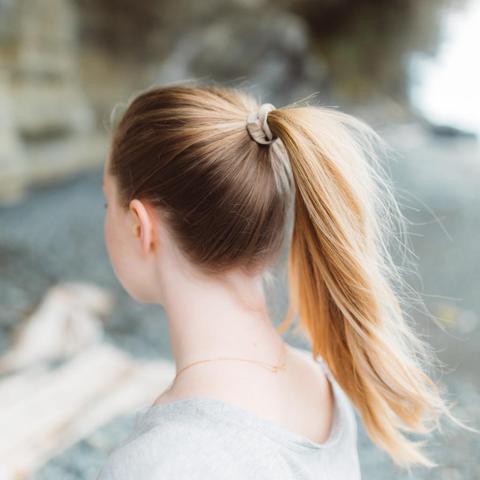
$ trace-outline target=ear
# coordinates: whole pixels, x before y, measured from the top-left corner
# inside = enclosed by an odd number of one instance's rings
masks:
[[[152,210],[143,202],[137,199],[133,199],[129,205],[130,212],[133,218],[132,225],[134,236],[140,238],[143,253],[147,254],[155,246],[155,239],[154,220],[152,216]]]

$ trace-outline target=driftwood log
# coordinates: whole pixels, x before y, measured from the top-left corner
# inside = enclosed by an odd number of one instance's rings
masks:
[[[166,360],[150,361],[140,361],[114,346],[102,340],[100,335],[85,335],[80,343],[69,337],[79,331],[84,332],[81,328],[62,329],[65,342],[74,346],[67,357],[59,342],[59,336],[54,332],[53,323],[61,329],[65,322],[58,318],[54,321],[49,315],[50,307],[53,316],[60,317],[59,311],[65,310],[65,296],[47,294],[49,308],[44,303],[27,319],[10,351],[5,355],[4,374],[0,379],[0,474],[0,480],[13,480],[28,479],[35,471],[60,452],[91,434],[98,428],[119,415],[133,413],[136,409],[151,405],[161,392],[167,388],[174,375],[174,364]],[[49,325],[47,329],[49,340],[31,344],[32,354],[28,348],[34,338],[32,331],[41,336],[41,321]],[[63,358],[62,364],[53,367],[44,360],[59,356]],[[75,315],[73,322],[86,320],[88,315]],[[80,308],[81,302],[77,302],[76,307]],[[96,296],[85,296],[91,300]],[[8,372],[6,365],[12,367]],[[94,316],[90,307],[89,314]]]

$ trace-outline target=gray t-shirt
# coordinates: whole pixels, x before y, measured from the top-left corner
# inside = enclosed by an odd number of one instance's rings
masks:
[[[253,412],[222,400],[198,396],[174,400],[168,403],[149,406],[137,411],[133,433],[111,453],[96,480],[308,480],[357,480],[361,479],[357,449],[357,426],[352,406],[322,359],[315,359],[325,371],[331,384],[334,398],[334,410],[332,428],[328,439],[320,444],[265,418],[261,418]]]

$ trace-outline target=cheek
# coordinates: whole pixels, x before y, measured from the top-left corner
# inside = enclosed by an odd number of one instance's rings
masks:
[[[112,229],[110,215],[108,210],[107,210],[105,215],[104,228],[104,234],[105,246],[109,255],[110,259],[112,259]]]
[[[115,223],[112,212],[111,213],[110,206],[106,213],[104,228],[105,245],[114,271],[118,277],[122,269],[121,262],[122,255],[120,255],[120,244]]]
[[[134,248],[126,241],[127,232],[119,226],[116,218],[114,212],[107,210],[104,227],[105,244],[110,260],[112,268],[118,280],[127,292],[135,299],[139,299],[136,290],[137,280],[134,276],[138,269],[136,265],[136,261],[134,255]]]

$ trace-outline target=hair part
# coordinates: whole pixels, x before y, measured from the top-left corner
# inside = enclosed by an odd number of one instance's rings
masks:
[[[109,173],[116,178],[123,208],[134,198],[148,200],[162,212],[174,237],[185,254],[198,268],[209,274],[218,274],[230,269],[261,270],[273,264],[285,243],[289,208],[294,212],[293,229],[288,260],[290,299],[289,312],[279,328],[284,330],[298,313],[301,327],[311,341],[314,356],[321,355],[357,409],[372,440],[401,465],[434,465],[421,450],[421,445],[407,438],[408,433],[425,434],[437,427],[441,415],[451,416],[435,384],[425,372],[432,360],[426,345],[415,335],[402,310],[400,288],[405,284],[389,253],[388,244],[394,218],[401,221],[401,216],[380,164],[377,147],[385,145],[373,129],[357,118],[327,107],[290,105],[269,111],[268,124],[277,139],[270,145],[260,145],[252,140],[246,129],[247,115],[259,109],[259,102],[241,90],[210,85],[202,86],[173,85],[152,88],[133,98],[114,131],[110,154]]]

